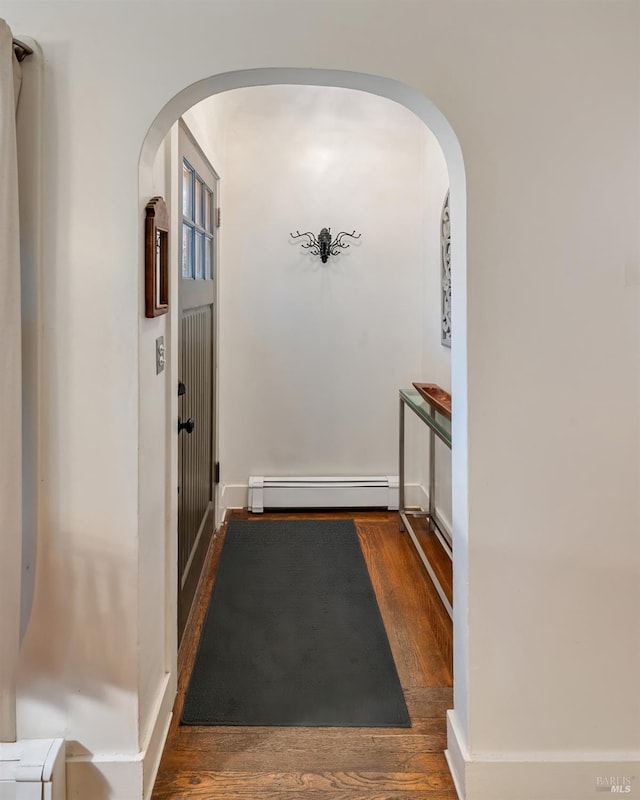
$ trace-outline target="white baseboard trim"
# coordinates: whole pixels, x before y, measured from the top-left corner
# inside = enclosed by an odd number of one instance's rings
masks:
[[[447,712],[448,746],[445,754],[460,800],[582,800],[614,794],[634,798],[640,794],[640,753],[582,753],[579,760],[574,752],[525,752],[498,754],[469,753],[456,719],[455,710]]]
[[[219,520],[222,520],[227,509],[244,509],[248,507],[249,488],[247,484],[229,484],[223,486],[220,495],[220,507]],[[408,484],[405,488],[405,501],[407,505],[424,509],[428,509],[429,503],[429,496],[424,486],[417,484]],[[450,520],[443,516],[438,508],[438,517],[448,535],[452,536],[452,528]]]
[[[172,712],[177,688],[175,675],[167,672],[159,689],[150,727],[147,739],[143,746],[143,797],[147,800],[151,795],[167,736],[172,717]]]
[[[428,509],[429,502],[428,499],[428,493],[422,485],[418,484],[407,484],[405,487],[405,505],[414,508],[419,508],[424,510]]]
[[[407,506],[417,507],[425,511],[429,509],[429,494],[426,488],[420,484],[410,484],[405,487],[405,502]],[[436,507],[436,511],[438,522],[441,525],[451,541],[453,540],[452,526],[451,522],[442,512],[440,508]]]
[[[459,800],[465,800],[465,763],[467,751],[466,742],[463,735],[458,726],[455,709],[449,709],[447,713],[447,748],[445,751],[445,755],[454,783]]]
[[[125,800],[140,800],[143,796],[143,774],[142,753],[136,754],[100,754],[73,756],[67,760],[67,800]]]
[[[229,485],[224,485],[221,494],[220,507],[221,505],[221,517],[223,517],[227,509],[244,509],[248,507],[248,485],[244,484],[236,485],[231,484]]]
[[[72,756],[67,759],[67,800],[143,800],[147,800],[151,795],[154,783],[172,716],[172,710],[175,697],[175,680],[173,674],[166,674],[159,688],[157,698],[147,736],[142,750],[137,753],[100,753]]]

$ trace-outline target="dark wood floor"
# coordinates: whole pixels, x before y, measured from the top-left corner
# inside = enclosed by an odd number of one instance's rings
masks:
[[[179,686],[173,718],[152,797],[156,800],[195,798],[235,800],[272,800],[302,796],[309,800],[456,800],[457,796],[443,754],[446,743],[446,710],[452,706],[451,636],[438,599],[407,535],[399,533],[397,514],[386,512],[356,512],[344,514],[276,514],[253,517],[243,512],[233,512],[242,518],[287,517],[354,517],[393,653],[412,721],[412,728],[311,728],[179,726],[179,717],[224,537],[224,528],[212,543],[204,578],[179,656]]]

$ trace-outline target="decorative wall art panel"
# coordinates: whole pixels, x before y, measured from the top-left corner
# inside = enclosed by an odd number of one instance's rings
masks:
[[[449,209],[449,192],[447,192],[443,205],[441,219],[441,334],[441,341],[444,346],[451,347],[451,257],[450,253],[451,247],[451,235]]]

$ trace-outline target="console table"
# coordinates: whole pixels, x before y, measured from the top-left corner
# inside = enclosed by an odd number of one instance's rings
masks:
[[[452,448],[451,431],[450,396],[439,387],[432,384],[413,384],[417,388],[399,391],[399,505],[400,529],[407,531],[449,616],[453,618],[453,610],[434,568],[421,544],[409,518],[423,517],[428,520],[429,528],[435,535],[448,558],[452,560],[452,545],[449,535],[438,518],[435,506],[435,443],[436,437]],[[429,512],[405,507],[405,410],[408,406],[429,429]]]

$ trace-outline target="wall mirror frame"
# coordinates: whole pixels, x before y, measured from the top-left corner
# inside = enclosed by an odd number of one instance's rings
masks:
[[[162,197],[154,197],[146,204],[145,229],[145,317],[151,318],[166,314],[169,309],[169,218],[167,206]]]

